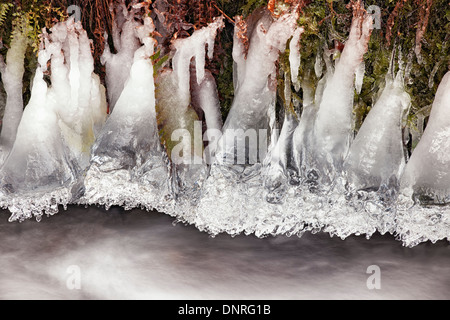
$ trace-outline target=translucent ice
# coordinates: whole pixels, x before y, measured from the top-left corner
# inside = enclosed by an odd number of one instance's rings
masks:
[[[184,99],[189,100],[190,84],[190,73],[189,71],[192,58],[195,62],[197,82],[200,86],[205,76],[205,70],[206,54],[210,60],[213,58],[214,50],[214,45],[218,30],[224,27],[224,17],[219,17],[214,19],[214,22],[203,28],[194,32],[189,38],[174,40],[173,45],[175,52],[172,62],[173,70],[176,75],[179,86],[179,90]]]
[[[277,69],[276,64],[280,53],[285,50],[288,41],[296,31],[300,34],[297,23],[298,14],[296,10],[285,14],[275,21],[268,10],[260,10],[253,13],[246,22],[249,43],[248,52],[240,34],[241,30],[236,26],[233,53],[235,64],[235,96],[232,107],[224,126],[223,135],[218,145],[216,160],[211,169],[211,174],[205,183],[197,213],[196,226],[203,230],[207,230],[213,234],[225,231],[231,234],[255,232],[259,235],[270,233],[271,223],[266,223],[266,213],[273,209],[277,218],[281,208],[268,203],[266,199],[274,203],[279,203],[278,195],[285,196],[278,186],[283,183],[284,171],[287,167],[287,156],[290,152],[293,130],[296,126],[295,115],[287,114],[280,139],[274,134],[275,126],[275,108]],[[263,169],[263,162],[269,166]],[[268,158],[266,156],[271,142]],[[263,186],[265,182],[267,191]],[[289,84],[291,79],[287,77]]]
[[[410,105],[410,98],[403,86],[403,72],[399,72],[395,80],[388,76],[386,81],[386,85],[381,96],[369,113],[358,133],[350,149],[349,154],[345,162],[345,167],[348,178],[353,187],[357,189],[365,189],[376,190],[383,185],[392,190],[398,188],[398,183],[402,172],[403,172],[406,158],[404,152],[402,130],[404,117]]]
[[[314,129],[314,133],[316,145],[315,165],[321,174],[321,178],[322,182],[326,183],[333,179],[337,172],[341,172],[344,159],[347,155],[353,135],[353,104],[355,75],[363,59],[363,55],[368,51],[368,43],[371,35],[372,19],[370,15],[354,15],[349,38],[347,42],[340,58],[335,67],[334,73],[328,77],[326,84],[318,111]]]
[[[201,84],[198,84],[196,74],[195,72],[191,72],[191,103],[196,112],[199,116],[199,120],[203,122],[206,129],[203,140],[207,142],[207,146],[204,153],[205,160],[208,164],[212,163],[217,145],[217,141],[221,134],[223,125],[222,116],[220,109],[220,103],[215,79],[209,70],[205,70],[205,77]]]
[[[3,119],[4,111],[5,111],[6,101],[6,92],[5,92],[2,84],[0,82],[0,119]],[[0,129],[1,131],[2,124],[1,120],[0,123]]]
[[[360,94],[362,89],[364,77],[365,75],[365,64],[363,61],[358,68],[357,68],[355,80],[355,85],[356,91],[359,95]]]
[[[295,88],[297,92],[300,88],[299,71],[301,59],[300,52],[300,38],[305,29],[301,28],[297,28],[292,39],[291,38],[290,47],[290,54],[289,59],[291,71],[291,80],[295,87]]]
[[[88,164],[90,153],[90,148],[94,141],[96,133],[102,125],[106,116],[106,98],[98,76],[93,74],[93,60],[90,48],[90,42],[81,26],[71,21],[54,25],[51,35],[44,35],[45,48],[39,52],[39,65],[34,80],[30,102],[26,108],[19,126],[16,141],[0,172],[2,206],[7,207],[13,214],[11,220],[20,220],[34,216],[39,217],[44,213],[53,214],[58,211],[58,204],[66,204],[79,196],[78,179]],[[51,61],[51,87],[47,86],[43,76],[49,60]]]
[[[450,73],[447,73],[442,80],[437,92],[427,127],[419,143],[413,153],[405,171],[402,181],[402,188],[407,189],[411,189],[417,197],[426,203],[450,203],[450,123],[448,114],[450,106]]]
[[[318,108],[316,103],[319,99],[321,83],[320,82],[316,91],[318,97],[315,97],[312,85],[309,79],[305,78],[302,82],[303,98],[303,108],[299,123],[295,130],[293,138],[293,154],[297,179],[298,180],[306,178],[310,173],[308,168],[312,161],[314,154],[313,130]],[[322,83],[328,78],[325,76]]]
[[[165,70],[156,80],[156,92],[158,121],[161,131],[162,139],[171,160],[177,164],[203,164],[203,128],[200,124],[200,132],[196,132],[196,122],[200,121],[199,115],[203,114],[207,129],[220,130],[222,126],[220,108],[215,81],[209,71],[205,70],[206,58],[212,59],[214,51],[214,45],[218,30],[224,27],[223,17],[218,17],[208,26],[196,31],[188,38],[178,39],[173,42],[174,53],[173,51],[172,69]]]
[[[300,39],[303,29],[298,27],[298,6],[276,17],[264,9],[257,10],[244,22],[237,18],[233,51],[235,96],[229,116],[223,126],[217,87],[213,74],[207,68],[207,57],[212,58],[217,31],[224,27],[223,18],[217,18],[209,25],[173,42],[167,66],[154,76],[155,35],[166,45],[172,33],[163,28],[159,37],[151,18],[147,16],[137,23],[132,12],[145,4],[128,9],[120,1],[112,33],[117,55],[106,50],[102,61],[106,63],[108,92],[112,113],[106,122],[106,92],[95,74],[90,42],[79,24],[70,21],[55,25],[50,34],[44,33],[31,99],[22,116],[18,98],[23,64],[18,38],[14,40],[1,70],[8,100],[3,102],[0,95],[0,109],[6,105],[4,129],[8,131],[16,126],[7,114],[13,109],[13,118],[21,119],[11,151],[0,171],[0,205],[13,212],[12,221],[56,213],[60,204],[122,205],[127,209],[136,207],[163,212],[211,233],[254,234],[259,237],[270,235],[300,235],[306,231],[324,231],[343,239],[353,234],[395,233],[408,247],[428,240],[435,241],[450,237],[450,178],[450,122],[447,115],[450,104],[450,73],[445,76],[438,90],[426,131],[422,133],[428,108],[416,112],[417,132],[412,132],[414,153],[407,166],[403,140],[410,134],[403,120],[411,101],[403,84],[405,66],[400,62],[398,77],[387,76],[385,85],[354,139],[353,94],[362,90],[364,79],[363,56],[367,50],[372,24],[371,17],[356,9],[349,38],[343,50],[323,48],[315,58],[314,72],[319,81],[316,86],[313,74],[304,73],[300,78]],[[163,27],[168,2],[156,0],[153,16],[158,18],[156,26]],[[279,56],[289,46],[289,68],[279,68]]]
[[[155,106],[155,87],[153,75],[153,65],[150,57],[154,54],[155,41],[149,36],[154,27],[151,19],[147,17],[144,25],[135,30],[137,36],[143,44],[134,54],[134,61],[128,79],[112,113],[98,137],[93,147],[91,165],[85,179],[85,194],[81,202],[86,203],[104,205],[108,208],[113,205],[122,205],[128,209],[141,206],[150,210],[155,209],[167,212],[170,205],[169,199],[165,199],[169,193],[167,159],[162,149],[158,135]]]
[[[212,59],[214,51],[214,44],[218,31],[224,27],[224,17],[218,17],[209,25],[196,31],[189,37],[172,41],[174,50],[172,64],[173,70],[165,70],[157,79],[156,97],[157,101],[156,109],[161,136],[171,162],[171,189],[176,201],[176,215],[183,221],[192,222],[195,216],[195,210],[206,173],[206,160],[211,157],[211,153],[204,158],[203,130],[207,129],[209,133],[220,131],[222,127],[220,108],[215,82],[210,72],[205,69],[206,57]],[[204,120],[204,128],[201,120]]]
[[[397,213],[397,234],[406,246],[414,246],[425,241],[435,242],[446,238],[450,240],[450,211],[447,205],[450,201],[450,156],[450,134],[449,130],[450,124],[448,115],[450,104],[450,72],[448,72],[442,80],[437,91],[428,124],[420,141],[414,151],[407,165],[401,181],[401,192],[398,200]]]
[[[249,20],[248,27],[249,49],[245,60],[244,47],[241,40],[235,35],[235,46],[232,54],[235,59],[237,80],[234,100],[229,114],[224,126],[224,134],[218,148],[217,160],[221,163],[234,164],[237,153],[242,151],[236,149],[234,145],[245,146],[245,163],[261,161],[267,152],[267,144],[253,143],[246,143],[244,134],[236,135],[237,130],[250,133],[252,131],[259,134],[260,130],[269,130],[269,111],[275,106],[276,90],[276,65],[280,52],[284,52],[287,42],[297,30],[298,35],[297,22],[298,15],[297,11],[285,14],[278,19],[274,21],[269,10],[254,12]],[[241,31],[236,28],[235,34]]]
[[[106,67],[106,81],[108,92],[108,99],[110,106],[110,110],[112,111],[124,88],[126,80],[128,79],[135,52],[140,46],[139,38],[136,33],[136,28],[141,25],[140,23],[135,20],[135,15],[133,9],[130,12],[126,7],[124,2],[117,4],[116,9],[117,9],[113,23],[113,28],[112,33],[114,46],[117,51],[116,55],[111,53],[108,42],[105,43],[105,49],[102,58],[102,62]]]
[[[0,139],[0,166],[9,153],[15,141],[18,127],[22,116],[24,107],[23,102],[23,77],[25,70],[24,62],[26,50],[30,43],[30,41],[27,35],[28,29],[27,23],[24,18],[19,18],[14,30],[10,46],[7,54],[5,63],[0,55],[0,72],[2,77],[2,81],[6,94],[6,102],[4,109]]]

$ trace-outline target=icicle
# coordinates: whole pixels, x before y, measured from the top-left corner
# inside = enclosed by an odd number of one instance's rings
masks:
[[[284,73],[284,99],[286,104],[288,105],[290,104],[292,100],[292,96],[291,85],[292,85],[291,80],[289,77],[289,74]]]
[[[5,111],[6,101],[6,93],[3,87],[3,85],[0,85],[0,119],[1,119],[3,119],[4,111]],[[2,121],[0,120],[0,130],[1,132],[2,125]],[[1,149],[0,151],[1,153]]]
[[[128,209],[143,206],[150,210],[156,209],[170,214],[172,210],[169,202],[168,171],[164,154],[159,140],[155,106],[155,85],[153,75],[153,66],[150,58],[153,54],[156,42],[150,35],[155,29],[151,18],[145,17],[143,25],[135,30],[137,36],[143,45],[134,53],[134,60],[126,83],[113,111],[107,121],[93,147],[93,153],[90,166],[84,181],[86,192],[81,202],[91,204],[97,204],[104,205],[108,208],[113,205],[122,205]]]
[[[216,140],[208,146],[209,151],[204,153],[203,128],[200,116],[205,115],[207,133],[208,140],[217,133],[220,135],[221,123],[221,116],[215,82],[209,71],[205,70],[206,58],[212,59],[214,52],[214,43],[218,30],[224,28],[224,17],[218,17],[208,26],[196,31],[188,38],[174,40],[172,44],[174,52],[172,62],[173,70],[166,70],[160,74],[156,80],[156,103],[157,117],[161,139],[171,162],[171,190],[173,197],[177,197],[175,215],[184,221],[192,222],[195,216],[193,209],[199,198],[202,184],[206,175],[206,169],[205,160],[210,161],[211,156],[214,152]]]
[[[67,204],[72,198],[78,196],[78,179],[88,164],[91,146],[94,140],[95,127],[101,126],[106,116],[106,102],[98,77],[93,75],[93,61],[90,48],[90,43],[80,24],[76,24],[71,20],[53,26],[51,35],[44,34],[44,47],[39,53],[39,65],[34,80],[30,102],[25,110],[18,128],[17,137],[12,150],[0,172],[2,200],[13,214],[12,219],[20,219],[29,218],[33,215],[40,217],[44,211],[48,214],[55,214],[58,210],[57,204]],[[49,59],[51,59],[52,87],[48,88],[42,76]],[[13,206],[20,201],[23,206]]]
[[[13,146],[17,134],[17,130],[23,113],[23,77],[25,70],[24,61],[27,48],[31,41],[27,38],[28,27],[25,18],[20,17],[18,23],[13,31],[13,36],[11,41],[10,48],[7,53],[6,60],[6,64],[0,59],[0,72],[2,76],[2,80],[6,94],[6,103],[2,123],[2,128],[0,138],[0,166]]]
[[[213,58],[214,43],[218,30],[224,27],[223,17],[218,17],[208,26],[194,32],[192,36],[174,41],[173,46],[175,51],[172,62],[173,70],[165,70],[157,79],[157,88],[156,92],[158,120],[161,131],[161,138],[172,161],[186,163],[192,163],[191,155],[195,160],[195,164],[201,164],[203,156],[203,143],[202,134],[196,136],[195,123],[200,120],[191,103],[191,95],[194,94],[194,89],[208,91],[208,102],[204,105],[197,98],[198,106],[208,117],[209,124],[212,130],[220,126],[218,122],[218,102],[214,99],[213,84],[205,71],[206,55],[211,59]],[[172,135],[184,130],[188,131],[191,139],[182,139],[181,143],[174,142]],[[194,73],[196,84],[191,87],[191,69],[194,65]],[[178,148],[174,154],[177,158],[172,157],[172,150]],[[208,51],[206,54],[206,46],[208,46]],[[183,152],[178,153],[181,148]],[[193,59],[195,63],[191,65]]]
[[[406,246],[414,246],[425,241],[435,242],[446,238],[450,240],[450,215],[448,209],[442,206],[450,203],[450,119],[449,115],[450,109],[450,72],[447,72],[441,82],[437,91],[427,126],[405,169],[401,182],[401,193],[398,200],[398,207],[396,212],[397,232]]]
[[[209,70],[205,70],[205,75],[204,79],[200,85],[197,82],[197,78],[195,72],[192,72],[191,81],[191,89],[192,105],[198,114],[203,112],[207,130],[204,140],[210,142],[208,146],[207,163],[211,165],[211,160],[214,155],[216,146],[218,141],[215,141],[216,137],[221,135],[223,125],[218,92],[215,79]]]
[[[313,131],[314,121],[317,114],[317,102],[314,101],[320,98],[318,97],[315,98],[314,89],[308,77],[302,80],[303,100],[303,109],[298,126],[295,130],[293,137],[293,156],[298,177],[307,175],[306,169],[311,162],[315,146],[314,145],[312,133]],[[317,93],[320,90],[319,85],[315,92]],[[324,78],[319,84],[323,82]]]
[[[288,166],[290,165],[293,158],[292,149],[293,136],[298,124],[298,120],[296,115],[287,110],[285,116],[282,130],[272,150],[270,150],[269,155],[270,160],[268,165],[266,166],[264,174],[265,178],[265,185],[269,192],[269,193],[266,199],[269,203],[281,203],[285,195],[285,186],[288,179]]]
[[[441,61],[438,61],[433,69],[430,74],[429,78],[428,87],[431,89],[433,89],[435,82],[434,78],[435,78],[437,72],[438,72],[441,65],[443,61],[444,60],[439,60]]]
[[[111,53],[108,41],[108,35],[105,36],[105,49],[101,59],[102,64],[106,65],[106,83],[108,90],[108,99],[110,106],[110,113],[113,109],[123,90],[132,65],[135,52],[140,46],[139,39],[135,31],[141,24],[135,20],[135,14],[133,10],[129,12],[124,3],[120,3],[118,11],[113,22],[113,29],[112,33],[114,46],[117,51],[116,55]]]
[[[288,74],[284,74],[285,79],[284,98],[284,119],[281,134],[278,129],[274,129],[275,125],[271,125],[272,136],[268,154],[264,163],[264,184],[268,192],[266,199],[271,204],[282,203],[284,199],[289,175],[289,168],[294,160],[293,149],[293,136],[299,122],[297,116],[292,107],[292,103],[291,80]]]
[[[429,199],[427,201],[434,203],[446,203],[450,202],[450,172],[449,168],[450,160],[450,123],[449,119],[450,95],[450,71],[444,77],[439,86],[431,112],[427,127],[419,143],[415,149],[407,166],[402,181],[402,188],[407,195],[413,192],[418,196]]]
[[[298,79],[299,75],[299,70],[301,61],[300,48],[300,38],[304,31],[304,29],[302,28],[297,28],[297,30],[295,31],[290,43],[290,54],[289,58],[291,71],[291,79],[296,91],[300,91],[300,80]]]
[[[364,77],[365,75],[365,62],[363,61],[358,68],[356,72],[355,83],[356,92],[359,94],[360,94],[362,89]]]
[[[292,96],[290,79],[289,74],[284,74],[285,79],[284,98],[284,118],[282,130],[278,138],[277,133],[275,129],[273,124],[271,127],[274,136],[270,139],[272,144],[268,157],[270,160],[268,164],[266,164],[266,185],[270,190],[275,185],[279,186],[281,180],[286,180],[288,164],[292,156],[291,152],[292,140],[293,135],[298,123],[297,115],[294,112],[291,107]]]
[[[329,182],[333,180],[334,175],[340,170],[349,148],[352,137],[353,117],[354,79],[357,70],[363,60],[364,55],[368,49],[368,43],[371,35],[372,19],[370,15],[356,15],[353,20],[349,38],[346,43],[340,59],[335,68],[333,75],[329,76],[326,85],[317,115],[314,131],[315,138],[317,142],[317,154],[315,158],[316,165],[323,174],[322,178]]]
[[[174,73],[177,75],[180,93],[186,100],[189,100],[190,84],[190,74],[189,69],[192,58],[195,58],[195,62],[197,78],[197,82],[200,86],[205,76],[205,65],[206,57],[205,46],[208,47],[207,55],[209,59],[213,58],[215,39],[217,35],[217,31],[224,27],[224,17],[219,17],[214,19],[214,22],[210,24],[206,27],[196,31],[188,38],[175,40],[172,45],[176,51],[172,61]]]
[[[320,51],[319,51],[316,57],[316,58],[314,67],[316,76],[319,80],[322,77],[323,73],[323,61],[320,54]]]
[[[405,157],[403,147],[403,137],[402,133],[403,119],[409,108],[411,101],[410,97],[405,91],[403,85],[403,69],[398,74],[395,82],[387,76],[386,85],[381,96],[369,113],[358,133],[356,138],[351,147],[344,166],[347,172],[348,178],[354,188],[359,189],[377,189],[383,185],[393,190],[397,188],[400,177],[405,165]]]
[[[298,12],[294,9],[294,12],[285,14],[277,20],[273,21],[269,11],[257,12],[255,16],[249,18],[251,27],[251,31],[247,60],[238,59],[237,63],[238,79],[234,82],[238,84],[232,107],[224,126],[224,135],[219,146],[217,157],[218,163],[234,163],[236,151],[241,154],[244,150],[235,150],[234,138],[238,140],[237,146],[245,146],[245,152],[255,159],[259,153],[267,153],[267,150],[263,150],[258,147],[258,143],[245,144],[245,137],[234,137],[236,130],[255,130],[255,132],[268,129],[268,114],[270,107],[275,104],[276,63],[280,53],[286,49],[286,44],[296,31],[300,32],[297,27]],[[235,47],[235,57],[237,52],[242,50],[242,44]]]
[[[155,106],[155,85],[153,75],[153,65],[150,58],[153,54],[156,42],[150,35],[154,30],[153,22],[150,17],[146,17],[143,24],[135,30],[136,36],[143,45],[135,52],[131,69],[123,90],[112,112],[93,147],[93,153],[90,166],[84,181],[86,192],[81,202],[83,203],[104,205],[108,208],[113,205],[121,205],[128,209],[143,206],[150,210],[156,209],[171,214],[172,212],[168,185],[169,175],[164,153],[159,140]]]
[[[234,63],[233,68],[233,81],[235,93],[239,88],[240,82],[244,78],[245,74],[245,66],[247,51],[246,44],[244,41],[248,42],[248,38],[249,26],[247,22],[240,16],[235,17],[235,25],[233,41],[233,49],[232,54]]]

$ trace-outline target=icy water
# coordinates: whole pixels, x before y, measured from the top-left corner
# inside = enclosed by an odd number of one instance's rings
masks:
[[[0,215],[0,299],[384,299],[450,299],[450,247],[446,241],[433,245],[426,243],[411,249],[405,248],[391,236],[375,236],[370,240],[360,237],[351,237],[344,241],[325,234],[306,234],[301,238],[289,238],[283,237],[260,239],[253,237],[239,236],[234,238],[224,235],[212,238],[192,227],[173,225],[173,218],[157,213],[151,214],[137,210],[130,212],[115,208],[107,212],[103,209],[72,207],[67,211],[50,218],[44,218],[42,222],[8,223],[8,214],[4,210]],[[367,287],[367,267],[377,264],[381,270],[381,290],[370,291]],[[79,275],[81,289],[70,290],[70,285],[74,275]]]

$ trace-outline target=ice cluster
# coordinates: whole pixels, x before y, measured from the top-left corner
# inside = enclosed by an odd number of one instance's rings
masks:
[[[167,67],[155,77],[152,59],[155,53],[154,22],[149,16],[139,22],[126,7],[117,10],[113,33],[116,55],[106,49],[102,59],[106,67],[107,96],[94,69],[89,39],[80,24],[71,20],[54,25],[50,34],[44,34],[30,101],[22,113],[20,98],[24,43],[19,34],[8,53],[7,61],[0,64],[6,95],[0,93],[0,103],[6,106],[0,143],[0,205],[12,212],[11,221],[54,214],[61,205],[74,204],[134,207],[164,212],[213,235],[218,233],[268,235],[300,235],[307,231],[316,232],[323,231],[342,238],[355,234],[369,237],[376,232],[396,234],[408,247],[429,240],[450,239],[450,190],[450,72],[444,77],[437,93],[428,125],[412,156],[408,161],[403,144],[404,122],[411,103],[403,83],[405,71],[400,57],[398,72],[390,71],[374,105],[358,133],[354,136],[353,102],[355,91],[360,92],[364,75],[363,55],[367,52],[372,26],[371,16],[362,12],[354,16],[349,37],[339,58],[332,62],[330,51],[326,49],[316,59],[316,76],[321,79],[315,90],[310,79],[299,77],[302,28],[298,26],[298,10],[292,10],[274,18],[268,10],[257,10],[248,18],[244,38],[237,24],[233,50],[235,96],[228,118],[222,123],[217,87],[213,76],[206,66],[206,60],[213,58],[215,37],[224,26],[223,17],[216,18],[211,24],[194,32],[190,37],[176,40],[172,43],[171,68]],[[277,60],[288,47],[290,70],[284,73],[284,99],[288,106],[277,120]],[[291,85],[303,94],[301,106],[292,96]],[[111,111],[107,117],[107,100]]]

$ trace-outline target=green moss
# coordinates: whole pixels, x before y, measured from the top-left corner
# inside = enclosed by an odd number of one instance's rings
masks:
[[[413,128],[417,112],[428,116],[430,108],[426,107],[432,104],[440,81],[448,70],[450,62],[450,7],[447,0],[434,0],[427,29],[422,42],[422,60],[419,61],[413,51],[416,44],[416,34],[421,4],[412,0],[407,1],[395,17],[390,44],[386,39],[388,20],[399,0],[372,0],[366,1],[365,6],[374,5],[381,7],[381,30],[374,30],[369,45],[369,50],[365,57],[366,72],[361,93],[355,96],[355,130],[358,130],[374,103],[377,95],[383,87],[393,49],[401,47],[405,63],[410,59],[411,72],[406,84],[406,88],[412,99],[412,105],[408,120],[409,126]],[[316,56],[325,48],[333,48],[336,41],[343,42],[347,39],[351,23],[352,15],[351,9],[347,8],[349,1],[335,0],[317,0],[309,2],[303,9],[298,24],[304,27],[305,31],[301,39],[301,63],[299,74],[301,78],[308,77],[314,86],[319,82],[314,71]],[[27,102],[29,95],[29,89],[36,64],[36,52],[39,42],[39,33],[43,27],[49,27],[58,20],[64,19],[65,15],[64,8],[49,7],[49,0],[18,0],[19,5],[14,5],[8,0],[0,0],[0,37],[5,45],[0,54],[5,55],[14,27],[20,19],[25,20],[29,29],[27,33],[33,44],[26,54],[24,85],[25,89],[24,96]],[[232,52],[234,28],[232,23],[228,22],[220,35],[220,41],[222,50],[213,63],[217,71],[215,75],[221,102],[223,118],[227,117],[234,97]],[[216,0],[215,4],[230,18],[240,15],[246,17],[257,8],[268,4],[268,0]],[[286,52],[280,59],[280,69],[289,72],[289,63]],[[165,63],[165,57],[155,57],[155,69]],[[279,92],[284,95],[284,80],[280,77]],[[96,65],[96,72],[101,72],[100,66]],[[67,4],[68,0],[57,2]],[[94,36],[91,29],[90,37]],[[89,31],[91,26],[85,26]],[[189,21],[196,18],[192,16]]]
[[[5,58],[12,38],[17,33],[22,33],[26,35],[29,41],[29,46],[27,49],[24,62],[25,68],[25,72],[23,80],[23,89],[24,107],[28,102],[31,95],[31,84],[37,65],[37,54],[40,43],[40,35],[43,28],[50,28],[55,22],[64,20],[67,17],[62,8],[52,7],[49,1],[35,0],[22,0],[19,5],[15,5],[9,1],[5,3],[0,3],[0,38],[5,46],[0,50],[0,54]]]

